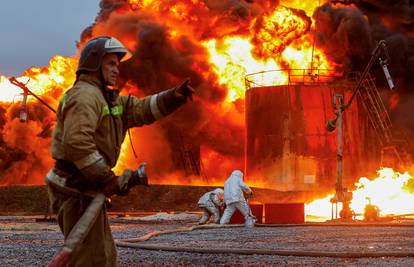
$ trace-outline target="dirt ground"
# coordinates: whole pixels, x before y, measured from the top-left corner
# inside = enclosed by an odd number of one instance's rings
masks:
[[[328,226],[262,227],[257,227],[250,229],[244,227],[196,230],[191,232],[170,234],[158,236],[143,243],[152,245],[182,247],[205,248],[226,248],[267,249],[301,251],[334,252],[406,252],[414,253],[414,224],[388,224],[373,226],[361,225],[357,227],[350,225]],[[119,266],[414,266],[414,257],[396,257],[362,258],[353,259],[349,258],[311,257],[260,255],[212,254],[147,250],[132,248],[118,247],[118,258]],[[56,222],[36,222],[37,217],[23,216],[15,217],[5,216],[0,218],[0,266],[45,266],[54,254],[63,243],[61,234]],[[198,214],[180,213],[182,214],[157,214],[144,217],[111,217],[111,226],[115,239],[134,238],[142,236],[153,231],[173,229],[196,225]]]

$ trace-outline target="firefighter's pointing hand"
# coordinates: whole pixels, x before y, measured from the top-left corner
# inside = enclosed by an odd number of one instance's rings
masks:
[[[188,99],[193,100],[193,98],[192,97],[196,90],[189,85],[190,81],[190,80],[188,77],[182,84],[177,87],[176,88],[175,92],[177,96],[182,97],[183,97],[187,100]]]

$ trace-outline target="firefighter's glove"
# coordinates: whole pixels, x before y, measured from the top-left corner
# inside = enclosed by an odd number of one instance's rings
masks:
[[[149,186],[148,179],[146,171],[146,163],[141,163],[139,167],[134,172],[133,170],[131,179],[128,184],[129,189],[137,185],[140,185]]]
[[[105,195],[105,196],[109,197],[115,194],[122,196],[128,195],[129,190],[133,187],[137,185],[143,185],[148,186],[148,180],[147,175],[145,169],[145,163],[142,163],[138,169],[134,171],[127,169],[123,172],[121,176],[115,176],[108,182],[104,186],[102,191]]]
[[[175,89],[175,94],[179,96],[179,97],[183,97],[187,100],[188,99],[193,100],[193,98],[192,97],[196,90],[189,85],[190,81],[190,80],[188,77],[184,82]]]
[[[118,182],[120,190],[119,189],[118,195],[124,196],[124,195],[128,194],[129,190],[133,187],[139,185],[149,186],[148,181],[148,180],[145,168],[146,167],[146,163],[141,163],[138,169],[134,171],[128,170],[128,169],[124,171],[123,175],[118,178]]]
[[[244,191],[245,198],[247,199],[251,199],[253,196],[253,191],[251,190],[249,191]]]
[[[113,177],[110,181],[105,184],[102,190],[102,191],[106,197],[110,197],[115,194],[123,196],[127,194],[129,190],[128,189],[128,183],[132,176],[132,171],[128,169],[126,169],[121,176],[117,176]]]

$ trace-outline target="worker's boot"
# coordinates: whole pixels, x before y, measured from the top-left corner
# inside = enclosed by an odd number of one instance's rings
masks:
[[[245,227],[252,228],[255,226],[256,218],[254,216],[250,216],[250,215],[246,217],[245,222]]]
[[[209,220],[210,216],[207,210],[204,210],[203,214],[199,221],[199,225],[203,225]]]

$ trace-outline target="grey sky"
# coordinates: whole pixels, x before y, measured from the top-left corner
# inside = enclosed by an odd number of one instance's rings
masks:
[[[0,0],[0,74],[8,76],[19,76],[26,69],[32,66],[46,66],[53,55],[57,54],[65,56],[75,55],[77,50],[75,43],[83,29],[90,25],[94,20],[99,10],[99,0]]]

